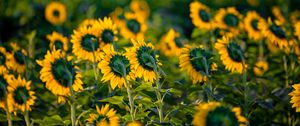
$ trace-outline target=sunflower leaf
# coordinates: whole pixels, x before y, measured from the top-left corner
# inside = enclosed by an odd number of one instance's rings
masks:
[[[98,101],[103,102],[109,102],[111,104],[119,105],[123,103],[123,100],[124,96],[114,96],[107,98],[106,98]]]

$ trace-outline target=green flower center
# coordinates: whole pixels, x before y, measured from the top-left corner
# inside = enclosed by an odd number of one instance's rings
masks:
[[[208,12],[203,9],[202,8],[199,12],[199,17],[203,20],[201,21],[208,22],[210,21],[210,15],[207,13]]]
[[[107,29],[103,31],[101,35],[102,41],[104,41],[106,43],[110,43],[114,42],[114,35],[113,31]]]
[[[55,17],[59,17],[60,16],[60,12],[58,10],[54,10],[53,13],[53,14]]]
[[[0,101],[3,101],[5,98],[5,93],[7,89],[6,90],[7,84],[7,83],[2,74],[0,77]]]
[[[52,70],[52,74],[54,77],[54,78],[61,86],[68,87],[69,82],[70,83],[73,84],[75,79],[75,69],[74,65],[70,64],[72,63],[62,59],[57,59],[52,65],[51,70]],[[70,79],[71,78],[73,79]]]
[[[243,52],[241,48],[238,44],[234,42],[230,42],[227,47],[227,50],[231,59],[237,62],[242,62],[242,61],[244,57],[244,56]]]
[[[258,27],[258,21],[259,20],[255,19],[251,21],[251,25],[254,30],[258,31],[259,30]]]
[[[139,63],[144,69],[151,70],[151,71],[154,70],[154,66],[152,65],[154,65],[152,60],[151,57],[153,58],[155,63],[156,63],[156,58],[155,51],[149,47],[147,46],[141,46],[137,51],[137,58]]]
[[[227,107],[221,107],[223,106],[219,107],[218,107],[213,110],[209,112],[206,118],[206,125],[211,126],[239,126],[239,124],[238,120],[235,115],[235,113],[231,111],[231,109]]]
[[[182,48],[184,46],[183,41],[183,39],[178,37],[175,38],[175,43],[177,47]]]
[[[6,60],[6,58],[4,54],[0,52],[0,65],[4,65]]]
[[[286,38],[286,35],[282,28],[277,25],[274,23],[272,23],[272,25],[270,27],[271,32],[275,34],[277,37],[282,39]]]
[[[126,23],[127,28],[131,31],[136,34],[140,32],[141,28],[140,24],[137,20],[131,19],[132,20],[128,20]]]
[[[237,16],[233,14],[227,14],[224,18],[224,22],[229,26],[233,27],[237,27],[239,22],[239,20]]]
[[[117,54],[118,55],[115,55],[112,57],[109,65],[111,69],[114,74],[120,77],[123,77],[124,72],[123,71],[123,67],[125,68],[125,72],[127,76],[128,75],[130,71],[130,65],[129,61],[125,56]]]
[[[25,104],[27,100],[28,100],[30,96],[29,91],[25,88],[27,87],[20,86],[18,87],[14,90],[13,96],[14,100],[14,101],[20,105]]]
[[[63,49],[63,44],[60,40],[56,40],[54,43],[54,45],[56,49],[56,50],[61,49]]]
[[[93,35],[88,34],[83,37],[82,38],[81,45],[83,49],[89,52],[91,52],[96,51],[99,47],[99,42],[97,37]]]
[[[203,75],[208,75],[211,68],[211,64],[212,64],[211,60],[212,54],[208,52],[203,49],[199,48],[195,48],[190,51],[190,60],[191,64],[195,70],[199,72]]]
[[[25,64],[25,57],[26,59],[25,55],[20,51],[22,50],[19,50],[14,53],[14,57],[17,63],[21,64]]]

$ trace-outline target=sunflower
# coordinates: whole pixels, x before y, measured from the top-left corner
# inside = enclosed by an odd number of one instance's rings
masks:
[[[115,23],[119,26],[120,24],[120,22],[123,22],[121,21],[125,19],[124,14],[124,12],[122,8],[121,7],[117,7],[116,9],[115,7],[115,10],[109,14],[109,15]]]
[[[121,88],[124,83],[125,85],[125,80],[123,76],[124,76],[123,70],[121,64],[124,65],[126,76],[126,77],[128,80],[135,79],[135,75],[134,68],[131,62],[125,55],[114,51],[114,47],[111,45],[107,45],[103,50],[105,55],[103,59],[98,65],[98,66],[103,74],[102,81],[107,82],[105,81],[110,81],[110,84],[113,90],[116,86],[117,86]]]
[[[97,25],[97,20],[95,19],[85,19],[84,21],[80,23],[78,29],[80,29],[82,27],[90,28],[94,26],[96,23]]]
[[[71,83],[74,91],[79,91],[83,89],[82,85],[83,83],[81,80],[82,75],[78,72],[79,68],[71,63],[71,59],[67,58],[66,60],[65,55],[65,53],[62,53],[61,50],[55,50],[55,49],[51,51],[53,52],[48,51],[46,55],[44,60],[37,61],[38,64],[42,67],[40,73],[40,79],[44,82],[46,83],[46,88],[48,89],[54,94],[58,96],[70,96],[70,91],[69,84]]]
[[[247,15],[244,20],[244,27],[248,34],[248,38],[252,39],[257,41],[262,39],[263,37],[261,29],[258,28],[258,24],[261,23],[261,24],[265,24],[265,22],[263,18],[258,14],[254,11],[249,11],[247,14]]]
[[[190,4],[190,16],[192,19],[193,24],[200,29],[204,29],[211,30],[214,28],[213,22],[211,18],[210,8],[203,4],[197,1],[195,1]]]
[[[0,46],[0,66],[2,69],[2,65],[4,69],[6,66],[9,66],[8,62],[9,64],[9,58],[8,60],[9,53],[5,51],[7,50],[5,48]]]
[[[217,13],[214,18],[215,20],[216,26],[222,29],[227,29],[234,35],[238,35],[239,33],[239,28],[241,28],[243,27],[243,23],[242,20],[243,16],[234,8],[236,7],[230,7],[228,8],[221,8]]]
[[[159,56],[155,54],[154,46],[150,43],[145,43],[145,41],[144,40],[138,41],[131,39],[132,44],[133,42],[133,47],[129,48],[126,49],[126,53],[125,54],[131,62],[131,64],[134,68],[135,73],[136,77],[142,78],[142,76],[144,80],[153,83],[155,79],[155,71],[154,73],[155,66],[153,66],[153,65],[155,61],[155,65],[158,67],[162,65],[159,61],[158,58]]]
[[[297,11],[292,12],[290,16],[290,20],[292,24],[294,24],[300,21],[300,11],[297,10]]]
[[[253,70],[255,75],[262,76],[268,69],[268,62],[266,61],[257,61],[255,64],[254,69]]]
[[[296,112],[300,112],[300,96],[299,98],[300,94],[300,83],[298,84],[294,84],[292,87],[295,89],[290,93],[288,94],[291,96],[291,100],[290,103],[292,104],[292,108],[296,108]]]
[[[104,17],[104,18],[102,21],[100,18],[99,23],[96,23],[96,28],[100,30],[99,33],[100,43],[105,44],[105,45],[111,43],[115,42],[119,39],[117,37],[117,33],[118,33],[116,24],[114,24],[112,20],[111,19],[111,18]]]
[[[19,78],[11,77],[9,78],[7,82],[8,82],[8,88],[7,86],[8,94],[8,101],[11,106],[12,104],[15,110],[20,110],[24,112],[27,111],[31,111],[31,106],[34,105],[36,97],[35,95],[34,97],[35,92],[31,90],[31,81],[27,81],[19,76],[17,77]]]
[[[225,66],[226,69],[232,72],[236,72],[241,73],[243,72],[243,59],[245,58],[243,52],[242,48],[230,37],[232,36],[223,36],[223,38],[217,40],[217,43],[215,43],[215,48],[217,49],[220,56],[220,58],[222,62]],[[245,68],[247,68],[247,64],[245,64]]]
[[[278,6],[274,6],[273,8],[272,6],[272,14],[274,15],[275,19],[276,21],[277,19],[278,25],[283,25],[285,22],[285,17],[283,16],[283,12],[281,10]]]
[[[265,38],[266,36],[267,41],[277,46],[281,49],[287,48],[288,46],[288,41],[287,36],[285,30],[281,27],[280,26],[278,23],[278,21],[273,22],[269,17],[267,24],[261,23],[258,24],[260,29],[261,29],[264,36]]]
[[[186,43],[184,39],[180,37],[180,34],[173,29],[170,29],[167,33],[167,34],[163,36],[160,42],[160,44],[159,48],[161,51],[162,52],[167,56],[179,56],[180,54],[180,50],[184,45],[184,43]]]
[[[125,13],[125,20],[123,20],[120,24],[120,32],[123,37],[127,39],[144,39],[144,33],[146,32],[147,28],[146,20],[138,15],[134,13]]]
[[[24,73],[25,71],[26,64],[25,64],[27,56],[27,54],[26,50],[22,49],[15,43],[12,43],[10,44],[12,48],[13,49],[11,54],[7,55],[8,60],[6,61],[8,61],[7,65],[8,69],[10,69],[17,72],[18,73]]]
[[[50,22],[50,23],[54,25],[58,25],[64,23],[67,17],[67,13],[65,5],[60,2],[56,1],[52,1],[51,3],[46,6],[45,12],[45,16],[46,20]]]
[[[5,109],[6,107],[5,108],[6,98],[5,100],[6,95],[5,92],[8,92],[7,89],[9,79],[13,76],[9,75],[9,73],[5,66],[1,65],[3,66],[0,66],[0,108],[1,108]],[[9,108],[8,108],[11,113],[13,109],[12,105],[8,105]]]
[[[187,72],[191,77],[192,81],[193,79],[193,84],[195,84],[199,82],[203,82],[207,80],[207,76],[210,75],[211,71],[215,71],[217,67],[217,65],[213,62],[212,61],[212,53],[209,52],[204,50],[202,47],[192,47],[188,45],[181,50],[182,53],[179,58],[179,66],[181,71],[187,71]]]
[[[144,0],[132,0],[130,4],[130,9],[135,13],[140,16],[145,18],[146,19],[148,18],[150,14],[150,10],[148,5],[146,1]]]
[[[246,118],[241,115],[241,111],[239,107],[235,107],[233,108],[226,106],[220,104],[222,103],[216,102],[210,102],[206,103],[200,103],[197,107],[197,111],[195,115],[194,116],[192,123],[196,126],[216,126],[220,125],[233,126],[238,126],[236,125],[242,126],[246,126],[248,122]]]
[[[116,109],[115,111],[112,107],[111,109],[107,103],[106,105],[101,107],[101,109],[100,110],[98,106],[96,106],[97,113],[94,113],[90,114],[88,119],[87,120],[87,124],[91,125],[100,126],[117,126],[121,125],[119,123],[119,118],[116,114]]]
[[[127,126],[143,126],[141,122],[137,121],[132,121],[134,122],[130,122],[125,125]]]
[[[100,31],[101,30],[96,28],[98,27],[93,27],[89,28],[85,27],[82,27],[74,31],[73,34],[71,37],[71,43],[73,43],[72,50],[72,51],[74,54],[76,56],[81,59],[91,61],[91,62],[100,61],[101,57],[100,59],[101,52],[100,54],[101,49],[101,45],[102,45],[99,39]]]
[[[49,47],[50,45],[50,49],[55,48],[56,50],[60,49],[64,51],[67,51],[68,49],[68,38],[63,36],[63,35],[59,33],[54,31],[55,32],[51,32],[53,33],[46,36],[47,38],[50,42]]]
[[[300,39],[300,22],[296,22],[294,26],[294,34],[298,39],[299,41]]]

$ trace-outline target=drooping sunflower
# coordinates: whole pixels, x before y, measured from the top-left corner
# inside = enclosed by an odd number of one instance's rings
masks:
[[[110,84],[113,90],[117,85],[120,89],[124,84],[126,87],[125,82],[123,70],[123,66],[121,65],[124,65],[126,76],[127,80],[135,79],[135,75],[134,68],[131,62],[127,56],[118,52],[114,51],[114,47],[113,46],[109,44],[103,50],[105,55],[103,59],[98,65],[98,66],[103,74],[102,81],[107,82],[105,81],[110,81]]]
[[[118,31],[117,30],[117,25],[113,23],[113,20],[112,22],[111,18],[104,17],[103,21],[102,19],[99,20],[99,24],[98,22],[95,27],[100,30],[99,33],[100,43],[103,45],[110,44],[117,41],[118,40],[117,35]]]
[[[300,22],[296,22],[294,25],[294,34],[298,39],[299,41],[300,39]]]
[[[45,11],[45,16],[46,20],[50,22],[50,23],[54,25],[58,25],[64,23],[67,17],[67,11],[65,5],[62,3],[57,1],[53,1],[47,5]]]
[[[134,68],[135,73],[136,77],[142,78],[146,81],[153,83],[156,78],[155,77],[154,64],[158,67],[162,65],[159,61],[158,58],[159,56],[155,54],[154,46],[150,43],[145,43],[145,41],[143,40],[137,41],[133,39],[131,39],[132,44],[133,42],[133,47],[129,48],[126,48],[126,52],[125,54],[131,62],[131,64]]]
[[[234,8],[236,7],[230,7],[228,8],[223,8],[219,9],[219,10],[215,16],[214,20],[215,20],[216,27],[218,27],[222,29],[226,29],[230,31],[233,35],[238,35],[240,31],[240,27],[241,29],[243,26],[243,22],[242,20],[243,16]]]
[[[296,10],[297,11],[293,11],[290,15],[290,20],[292,24],[294,24],[300,21],[300,11]]]
[[[147,28],[146,20],[138,15],[134,13],[125,13],[125,20],[123,20],[120,24],[120,32],[123,37],[127,39],[136,39],[141,40],[139,39],[144,39],[144,33],[146,32]]]
[[[8,58],[10,54],[7,52],[6,53],[6,49],[4,47],[0,47],[0,67],[4,66],[2,67],[6,68],[4,67],[9,66],[8,62],[9,64],[9,58]]]
[[[8,61],[7,65],[8,69],[10,69],[17,72],[18,73],[24,73],[25,69],[25,67],[26,63],[25,65],[27,55],[27,51],[23,49],[21,49],[16,43],[12,43],[10,44],[12,48],[13,49],[11,54],[7,55]]]
[[[51,32],[53,33],[46,36],[47,38],[50,42],[49,47],[50,45],[50,49],[54,48],[54,46],[56,50],[60,49],[64,51],[67,51],[68,49],[68,38],[59,33],[54,31],[55,32]]]
[[[8,93],[7,88],[9,79],[13,76],[9,75],[9,73],[5,66],[1,65],[0,68],[0,108],[6,109],[5,105],[7,101],[6,99],[6,95],[5,92]],[[12,112],[13,108],[13,106],[12,105],[8,105],[9,112]]]
[[[44,82],[46,83],[46,88],[48,89],[54,94],[58,96],[71,96],[70,91],[69,84],[71,84],[74,91],[79,91],[83,89],[82,85],[83,83],[81,80],[82,75],[79,72],[79,68],[71,63],[70,58],[66,58],[65,53],[62,53],[61,50],[55,50],[55,49],[50,52],[51,51],[48,51],[43,60],[38,60],[37,63],[42,67],[40,73],[40,79]]]
[[[296,112],[300,112],[300,84],[295,84],[292,86],[294,90],[290,93],[289,92],[289,96],[291,96],[290,104],[291,103],[292,104],[292,108],[295,108],[296,110]]]
[[[78,28],[84,27],[89,28],[93,27],[96,23],[97,25],[97,20],[95,19],[85,19],[84,21],[80,23]]]
[[[106,105],[101,107],[101,110],[97,105],[96,107],[97,113],[94,113],[90,114],[88,119],[87,120],[87,124],[91,125],[100,126],[117,126],[121,125],[119,123],[119,118],[116,114],[116,109],[115,111],[112,107],[111,109],[107,103]]]
[[[148,18],[150,14],[150,10],[148,4],[145,0],[132,0],[130,4],[130,9],[135,13],[140,16],[145,18],[146,19]]]
[[[197,1],[195,1],[190,4],[190,16],[192,19],[193,24],[200,29],[204,29],[211,30],[214,28],[213,21],[210,14],[210,8],[203,4]]]
[[[243,51],[240,45],[233,40],[231,36],[223,36],[222,39],[218,39],[217,42],[216,44],[215,42],[215,47],[217,50],[220,56],[220,58],[222,62],[225,66],[225,68],[231,72],[235,72],[242,73],[243,71],[243,59],[245,58],[244,55]],[[245,69],[247,68],[247,64],[244,64]]]
[[[267,70],[268,72],[269,65],[268,67],[268,62],[266,61],[260,60],[262,61],[257,61],[255,64],[254,69],[253,67],[254,74],[258,76],[262,76]]]
[[[287,48],[288,46],[288,41],[286,33],[284,29],[278,23],[278,21],[271,21],[270,17],[267,24],[261,23],[258,24],[260,29],[261,29],[264,36],[265,38],[266,36],[267,41],[277,46],[281,49]]]
[[[182,48],[180,57],[179,58],[179,66],[181,71],[187,71],[187,72],[193,81],[193,84],[200,83],[198,82],[203,82],[207,80],[207,76],[211,74],[211,71],[215,71],[217,67],[217,66],[213,61],[212,63],[212,58],[213,54],[209,52],[204,50],[201,46],[199,47],[193,47],[188,45],[183,48]]]
[[[265,20],[257,13],[254,11],[249,11],[247,14],[247,15],[244,20],[244,27],[248,34],[248,38],[252,39],[256,41],[261,40],[264,36],[263,37],[262,33],[261,29],[258,28],[258,24],[261,23],[261,24],[265,24]]]
[[[286,22],[285,19],[285,18],[282,11],[281,10],[278,6],[274,6],[273,8],[272,6],[272,14],[274,15],[275,19],[276,21],[277,19],[278,25],[282,25]]]
[[[95,62],[100,61],[101,57],[100,59],[101,52],[100,54],[101,48],[101,43],[99,39],[100,31],[101,30],[96,28],[98,27],[93,27],[89,28],[85,27],[81,27],[78,29],[73,31],[73,33],[71,37],[71,43],[73,43],[72,50],[72,51],[76,57],[77,56],[80,59],[87,60],[93,62]]]
[[[31,81],[27,81],[19,76],[17,77],[19,78],[11,77],[8,80],[8,88],[7,86],[8,94],[8,101],[10,105],[13,105],[15,111],[16,110],[20,110],[24,112],[27,111],[31,111],[31,106],[34,105],[36,97],[35,95],[34,97],[35,92],[31,90]]]
[[[232,108],[224,105],[220,105],[222,104],[218,102],[210,102],[206,103],[200,103],[197,107],[197,111],[195,115],[194,116],[192,123],[196,126],[217,126],[221,125],[232,126],[246,126],[248,122],[246,118],[245,117],[241,115],[241,111],[240,107],[234,107]]]
[[[160,41],[160,45],[159,47],[160,51],[164,53],[167,56],[179,56],[180,54],[180,49],[184,46],[185,42],[185,40],[184,39],[180,37],[180,33],[176,32],[174,29],[170,29],[167,33],[168,34],[164,35]]]

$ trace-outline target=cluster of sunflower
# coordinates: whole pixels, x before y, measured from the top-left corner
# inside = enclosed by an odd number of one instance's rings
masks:
[[[259,83],[264,83],[268,78],[271,83],[278,76],[283,78],[285,84],[271,85],[275,87],[281,87],[290,91],[292,108],[296,108],[296,112],[300,112],[300,84],[292,84],[298,81],[296,68],[300,61],[300,47],[297,43],[300,39],[300,12],[293,12],[288,20],[280,7],[276,6],[271,8],[272,16],[261,16],[257,11],[239,11],[234,7],[227,7],[216,9],[211,8],[207,5],[198,1],[192,1],[186,7],[190,14],[186,20],[190,20],[194,28],[191,38],[186,36],[179,27],[167,27],[167,32],[162,32],[153,39],[149,36],[154,27],[159,28],[163,25],[156,27],[154,23],[155,16],[150,14],[150,8],[146,0],[132,0],[127,7],[117,7],[112,11],[101,18],[90,18],[82,20],[76,26],[72,26],[71,33],[62,32],[63,25],[70,20],[67,6],[63,2],[53,1],[47,4],[44,10],[45,19],[56,29],[46,34],[36,33],[49,42],[48,49],[42,58],[35,57],[31,47],[32,43],[30,38],[28,50],[12,42],[7,46],[0,47],[0,106],[6,113],[8,124],[10,126],[17,122],[14,118],[21,112],[24,116],[26,126],[50,122],[48,117],[41,120],[30,119],[31,111],[35,109],[34,105],[47,101],[38,95],[46,94],[44,90],[38,93],[41,84],[56,97],[56,101],[48,111],[65,105],[68,113],[63,116],[68,116],[69,120],[60,122],[64,125],[82,125],[115,126],[123,125],[130,126],[153,125],[176,125],[215,126],[219,125],[234,126],[242,126],[251,125],[253,118],[259,112],[256,106],[273,106],[252,97],[260,91],[254,92],[254,87],[260,87]],[[272,64],[268,62],[282,57],[282,61],[274,60],[277,64],[283,63],[283,72],[274,75],[270,72]],[[289,112],[287,123],[296,124],[298,120],[292,117]],[[80,104],[82,96],[88,94],[88,102],[84,105]],[[273,90],[278,94],[288,96],[280,91]],[[251,45],[258,49],[251,52]],[[33,76],[38,71],[38,78]],[[62,120],[52,116],[51,119]],[[33,65],[37,64],[37,71]],[[228,96],[219,96],[223,93]],[[258,84],[253,87],[252,83]]]

